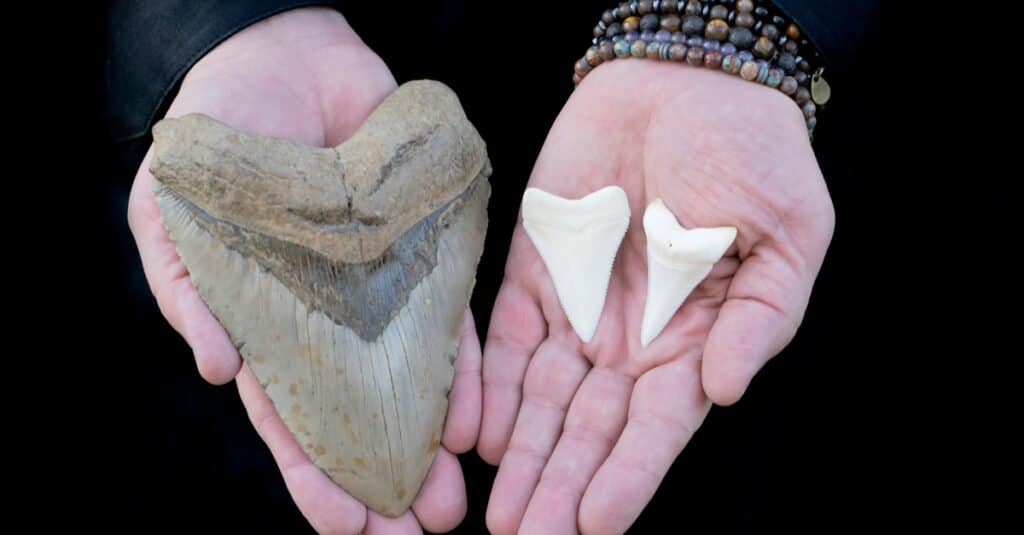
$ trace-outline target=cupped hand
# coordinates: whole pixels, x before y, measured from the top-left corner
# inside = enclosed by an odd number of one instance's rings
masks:
[[[528,185],[568,198],[579,198],[609,185],[625,189],[633,217],[619,251],[597,332],[590,343],[582,343],[566,319],[544,264],[521,224],[517,225],[484,348],[484,408],[478,451],[487,462],[500,465],[487,511],[487,524],[493,533],[622,533],[633,523],[654,494],[669,467],[704,420],[713,402],[725,405],[737,402],[758,370],[794,337],[834,230],[834,211],[798,106],[781,93],[716,71],[628,58],[597,67],[576,89],[551,129]],[[640,347],[640,329],[647,289],[646,241],[641,221],[647,204],[660,197],[685,228],[731,226],[739,230],[732,248],[647,348]]]
[[[480,350],[471,315],[467,312],[446,427],[438,454],[418,498],[403,516],[393,520],[374,513],[339,488],[311,462],[285,426],[250,369],[244,365],[226,333],[202,301],[167,234],[153,195],[154,178],[149,171],[150,152],[140,167],[132,187],[128,217],[150,287],[164,316],[192,348],[200,374],[210,383],[223,384],[235,378],[252,423],[269,448],[299,509],[319,533],[419,533],[423,530],[448,532],[462,520],[466,507],[465,486],[456,454],[469,450],[476,441],[480,407]],[[396,82],[383,62],[361,42],[342,16],[332,10],[313,8],[285,12],[245,29],[213,49],[190,70],[166,116],[176,117],[197,111],[249,133],[291,139],[313,146],[336,146],[352,135],[380,102],[396,88]]]

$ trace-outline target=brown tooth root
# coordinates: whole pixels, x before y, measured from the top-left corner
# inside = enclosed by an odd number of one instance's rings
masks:
[[[155,193],[166,227],[203,300],[231,336],[296,439],[313,462],[344,489],[376,511],[389,516],[401,515],[415,498],[432,463],[443,428],[463,318],[473,287],[486,231],[490,168],[485,146],[450,89],[433,81],[406,83],[383,102],[351,139],[335,149],[317,149],[286,140],[249,135],[200,114],[166,120],[154,127],[153,173],[158,182]]]
[[[151,169],[164,185],[211,216],[315,250],[333,261],[357,263],[376,259],[400,235],[444,203],[461,194],[476,177],[488,169],[485,145],[459,105],[457,97],[446,87],[438,82],[420,81],[403,85],[379,106],[352,138],[334,149],[312,148],[289,140],[245,134],[199,113],[159,122],[153,129],[155,151]]]

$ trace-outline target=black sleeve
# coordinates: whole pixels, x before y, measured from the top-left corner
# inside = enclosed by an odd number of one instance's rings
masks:
[[[210,49],[247,26],[278,13],[294,8],[319,5],[336,6],[339,2],[308,0],[249,0],[241,1],[219,0],[151,0],[143,2],[124,0],[115,0],[109,5],[108,20],[106,80],[107,114],[111,138],[117,143],[145,136],[155,116],[164,107],[189,68]]]
[[[860,45],[870,34],[875,25],[880,5],[880,0],[775,0],[778,7],[802,28],[803,32],[821,52],[829,68],[833,73],[843,77],[856,59],[857,52],[862,49]]]

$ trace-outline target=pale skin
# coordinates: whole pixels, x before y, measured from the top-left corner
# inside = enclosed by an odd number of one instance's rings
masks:
[[[200,374],[214,385],[235,379],[251,420],[270,449],[300,510],[319,533],[413,533],[450,530],[462,520],[467,505],[464,484],[456,455],[476,446],[482,458],[500,466],[487,513],[487,526],[493,533],[620,533],[629,527],[652,497],[669,466],[701,424],[712,403],[736,403],[757,371],[790,341],[800,323],[834,228],[834,212],[796,105],[778,92],[704,69],[632,59],[614,61],[595,70],[572,95],[551,130],[528,184],[567,197],[580,197],[613,183],[627,191],[633,219],[616,261],[603,314],[592,343],[582,344],[563,314],[542,262],[519,224],[516,230],[485,345],[481,393],[481,355],[471,315],[467,316],[442,446],[422,491],[407,514],[393,521],[368,510],[315,468],[292,437],[224,331],[201,300],[165,231],[153,197],[148,155],[133,184],[128,216],[150,286],[165,317],[193,349]],[[360,41],[342,17],[331,10],[301,9],[278,15],[238,33],[202,58],[188,74],[167,115],[202,112],[251,133],[289,138],[314,146],[335,146],[349,137],[397,84],[384,63]],[[641,222],[644,207],[660,196],[685,227],[735,226],[739,230],[735,245],[648,348],[640,348],[639,334],[646,290],[646,248]]]
[[[737,402],[758,370],[792,339],[802,318],[834,229],[834,211],[797,106],[781,93],[716,71],[628,58],[597,67],[574,92],[551,129],[528,184],[564,197],[579,198],[611,184],[625,189],[633,217],[617,257],[600,323],[591,342],[584,345],[568,323],[543,262],[520,224],[516,228],[484,348],[484,405],[478,452],[488,463],[500,464],[487,512],[487,526],[494,534],[621,533],[632,524],[653,495],[670,466],[703,421],[713,403],[728,405]],[[640,328],[647,288],[646,242],[641,221],[645,207],[660,196],[685,228],[733,226],[739,230],[735,244],[647,349],[640,346]]]
[[[299,509],[315,530],[327,534],[416,534],[426,530],[438,532],[452,530],[462,519],[467,507],[462,471],[455,454],[467,451],[475,444],[480,418],[480,348],[471,315],[467,312],[445,432],[431,471],[411,510],[396,520],[372,512],[342,490],[312,464],[284,424],[249,368],[245,366],[227,335],[200,298],[167,235],[154,196],[148,155],[139,169],[131,193],[128,217],[150,286],[165,317],[192,347],[200,374],[212,384],[224,384],[236,378],[239,393],[254,426],[270,450]],[[301,9],[281,14],[243,30],[210,52],[190,70],[166,116],[175,117],[199,111],[250,133],[291,139],[313,146],[335,146],[351,136],[379,103],[398,86],[384,63],[362,43],[340,14],[327,9]]]

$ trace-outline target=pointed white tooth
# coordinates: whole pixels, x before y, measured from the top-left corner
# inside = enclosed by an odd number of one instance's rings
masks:
[[[647,241],[648,263],[648,290],[641,330],[641,345],[646,347],[658,336],[691,292],[710,272],[715,263],[724,255],[736,237],[737,230],[732,227],[724,227],[688,230],[682,227],[660,198],[647,207],[643,220]]]
[[[619,247],[629,225],[630,211],[627,196],[620,187],[609,186],[580,199],[567,199],[530,187],[524,194],[522,211],[524,228],[544,261],[566,316],[581,340],[588,343],[592,339],[602,312],[613,265]]]

